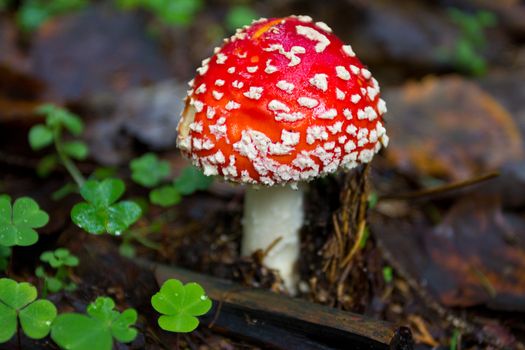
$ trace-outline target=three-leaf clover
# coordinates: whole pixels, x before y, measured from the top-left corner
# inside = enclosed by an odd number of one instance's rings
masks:
[[[60,267],[65,266],[73,267],[78,266],[79,262],[78,258],[70,253],[68,249],[64,248],[59,248],[54,251],[46,251],[41,254],[40,259],[41,261],[49,263],[50,266],[56,269]]]
[[[90,304],[87,309],[87,315],[76,313],[67,313],[59,315],[53,323],[51,331],[51,338],[62,348],[68,350],[110,350],[113,346],[113,338],[119,342],[126,343],[133,341],[137,335],[137,330],[132,327],[135,323],[137,319],[137,312],[133,309],[127,309],[121,313],[115,310],[114,311],[115,303],[110,297],[98,297],[95,301]]]
[[[37,113],[46,116],[46,124],[39,124],[32,127],[29,133],[29,141],[30,145],[34,150],[38,150],[48,146],[53,142],[57,131],[63,127],[76,136],[80,135],[84,128],[82,120],[76,115],[60,107],[50,104],[44,104],[37,109]],[[79,146],[67,146],[65,152],[69,153],[68,148],[78,148],[75,150],[71,150],[71,156],[76,153],[81,153],[83,152],[78,150]]]
[[[119,179],[108,178],[101,181],[92,180],[86,181],[80,190],[80,194],[87,202],[78,203],[73,208],[71,212],[72,219],[75,224],[86,231],[93,234],[100,234],[106,232],[112,234],[119,235],[135,222],[136,222],[141,215],[142,211],[139,205],[132,201],[117,201],[123,194],[125,190],[125,185],[123,181]]]
[[[168,162],[159,160],[157,156],[153,153],[148,153],[138,158],[135,159],[130,162],[130,166],[132,173],[132,179],[137,183],[145,187],[151,188],[157,185],[170,174],[170,167]]]
[[[189,283],[184,285],[178,280],[174,279],[170,279],[163,284],[159,292],[152,297],[151,303],[155,310],[162,314],[158,319],[158,323],[161,328],[168,331],[184,333],[194,331],[200,323],[196,316],[200,316],[205,314],[211,309],[212,303],[210,299],[206,296],[203,288],[198,283]]]
[[[37,267],[35,271],[36,276],[44,280],[44,285],[43,294],[45,295],[49,291],[55,293],[63,289],[67,291],[71,291],[76,289],[76,284],[70,281],[69,280],[68,272],[69,272],[68,268],[78,266],[79,262],[78,258],[70,253],[68,249],[63,248],[59,248],[54,251],[48,251],[41,253],[40,260],[49,264],[52,268],[56,269],[56,273],[53,277],[47,274],[42,266]]]
[[[181,199],[181,195],[177,189],[173,186],[167,185],[155,189],[150,192],[149,198],[152,203],[164,207],[168,207],[179,203]]]
[[[183,169],[180,175],[176,178],[174,182],[174,186],[180,194],[184,195],[188,195],[193,193],[199,190],[206,190],[210,186],[213,181],[213,177],[204,175],[199,169],[193,166],[190,166]]]
[[[48,214],[39,208],[38,204],[32,199],[28,197],[24,197],[18,198],[12,206],[10,196],[4,195],[0,197],[0,245],[7,246],[12,246],[16,245],[23,246],[28,246],[38,242],[38,233],[33,229],[42,227],[46,225],[49,219]]]
[[[23,332],[29,337],[35,339],[40,339],[46,337],[50,330],[51,325],[57,314],[56,308],[50,301],[41,299],[37,300],[37,291],[34,286],[26,282],[18,283],[16,281],[6,278],[1,278],[0,283],[0,343],[8,341],[17,332],[17,322],[19,321]]]

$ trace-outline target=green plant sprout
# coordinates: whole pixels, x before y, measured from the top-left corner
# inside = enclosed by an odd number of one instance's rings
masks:
[[[61,290],[72,291],[76,289],[76,284],[69,280],[70,268],[78,266],[79,262],[78,258],[70,253],[68,249],[63,248],[59,248],[54,251],[46,251],[41,254],[40,260],[50,265],[56,272],[53,277],[47,274],[43,266],[38,266],[35,272],[37,277],[43,279],[44,286],[42,293],[45,297],[48,291],[52,293],[55,293]]]
[[[178,204],[181,200],[181,195],[189,195],[198,190],[206,190],[213,181],[212,177],[205,176],[200,170],[192,166],[183,169],[180,175],[174,179],[173,184],[166,184],[155,188],[150,192],[149,197],[151,203],[164,207],[168,207]],[[152,188],[159,185],[170,173],[170,167],[168,162],[160,160],[154,153],[148,153],[130,162],[131,174],[132,179],[138,184],[148,188]]]
[[[388,284],[392,283],[393,279],[393,270],[391,266],[386,266],[382,268],[382,273],[384,281]]]
[[[125,10],[130,10],[140,8],[150,11],[162,22],[167,25],[171,25],[184,27],[190,25],[193,21],[197,13],[203,6],[203,0],[116,0],[117,6]]]
[[[170,167],[168,162],[159,160],[155,153],[148,153],[131,161],[130,166],[132,172],[131,176],[133,180],[140,185],[149,188],[156,186],[164,179],[170,175]]]
[[[199,324],[199,319],[195,316],[201,316],[207,313],[212,307],[212,302],[205,294],[204,290],[198,283],[189,283],[184,285],[179,280],[171,279],[163,283],[161,290],[151,297],[151,304],[156,311],[162,314],[158,320],[159,326],[164,330],[172,332],[184,333],[191,332],[197,328]]]
[[[238,5],[230,8],[226,17],[225,22],[226,26],[230,31],[234,31],[238,28],[242,28],[245,25],[249,25],[253,20],[259,18],[258,14],[249,7],[244,5]]]
[[[38,235],[35,229],[45,226],[49,222],[49,217],[47,213],[39,208],[38,204],[32,199],[28,197],[24,197],[18,198],[12,205],[10,196],[4,195],[0,195],[0,245],[8,247],[17,245],[20,246],[28,246],[38,242]]]
[[[120,235],[141,217],[142,211],[139,205],[132,201],[117,201],[123,194],[125,190],[125,185],[123,181],[119,179],[108,178],[101,181],[93,180],[87,180],[80,189],[80,194],[87,201],[76,204],[71,211],[71,218],[75,224],[89,233],[94,234],[101,234],[105,232],[114,235]]]
[[[5,247],[7,246],[0,245],[0,272],[6,272],[9,265],[9,261],[12,252],[10,247]]]
[[[121,313],[115,310],[115,303],[110,297],[99,297],[87,307],[87,315],[76,313],[67,313],[59,315],[53,323],[51,330],[51,337],[62,349],[71,350],[109,350],[113,348],[113,339],[122,343],[128,343],[133,341],[137,335],[137,331],[133,326],[137,319],[137,312],[131,308],[127,309]]]
[[[18,24],[23,31],[30,32],[37,29],[47,21],[54,17],[76,10],[84,8],[88,2],[87,0],[26,0],[21,1],[21,5],[17,13],[17,20]]]
[[[66,142],[62,140],[62,135],[64,129],[70,132],[73,136],[78,136],[83,132],[84,126],[82,120],[76,115],[64,109],[51,104],[46,104],[41,106],[37,109],[37,113],[45,116],[46,120],[45,124],[39,124],[32,127],[29,133],[29,144],[35,150],[39,150],[54,144],[57,153],[46,156],[42,159],[38,167],[38,174],[45,175],[54,169],[60,161],[71,175],[78,186],[81,187],[85,181],[84,177],[75,165],[71,159],[82,160],[86,158],[88,154],[88,147],[84,142],[76,140]]]
[[[449,347],[450,350],[457,350],[460,344],[460,340],[461,336],[460,330],[456,329],[455,329],[451,337]]]
[[[492,27],[497,23],[496,17],[491,13],[487,11],[479,11],[473,14],[467,13],[455,8],[451,8],[448,12],[449,16],[454,23],[459,27],[460,35],[456,42],[453,52],[450,54],[452,60],[458,69],[467,73],[474,75],[481,75],[485,73],[487,68],[487,64],[485,59],[482,54],[486,47],[487,43],[485,32],[485,28]]]
[[[132,241],[136,241],[142,245],[153,250],[161,251],[161,245],[155,242],[148,239],[147,235],[153,233],[161,231],[162,224],[161,220],[156,220],[149,225],[144,227],[130,229],[124,234],[122,238],[122,242],[119,247],[119,253],[123,256],[130,258],[134,257],[136,252],[135,248],[132,243]]]
[[[37,300],[37,291],[34,286],[26,282],[18,283],[16,281],[6,278],[1,278],[0,283],[0,343],[6,342],[12,338],[17,331],[20,332],[19,326],[27,337],[35,339],[41,339],[47,336],[50,330],[51,325],[57,314],[56,308],[50,301],[41,299]]]

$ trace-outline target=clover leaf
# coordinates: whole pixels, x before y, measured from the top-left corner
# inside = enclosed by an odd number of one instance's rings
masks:
[[[183,195],[188,195],[193,193],[198,190],[206,190],[210,186],[213,181],[213,177],[207,176],[202,173],[199,169],[193,166],[190,166],[183,169],[180,175],[175,179],[174,184],[175,188]]]
[[[49,145],[53,142],[53,131],[45,125],[36,125],[30,129],[29,136],[29,142],[32,149],[37,150],[41,149]]]
[[[23,246],[28,246],[38,242],[38,233],[33,229],[42,227],[46,225],[49,219],[48,214],[39,208],[38,204],[32,199],[28,197],[22,197],[16,200],[12,206],[9,196],[0,196],[0,244],[4,246],[12,246],[16,245]]]
[[[149,198],[152,203],[164,207],[166,207],[174,205],[180,202],[181,196],[178,190],[174,186],[166,185],[168,186],[163,186],[155,189],[150,192]]]
[[[23,332],[29,337],[35,339],[40,339],[46,337],[50,330],[51,325],[57,314],[56,308],[50,301],[41,299],[37,300],[37,291],[34,286],[26,282],[18,283],[16,281],[3,277],[0,281],[0,326],[0,343],[8,341],[16,333],[18,319]]]
[[[110,350],[113,346],[113,338],[119,342],[126,343],[133,341],[137,335],[137,330],[132,327],[135,323],[137,319],[137,312],[133,309],[127,309],[121,313],[114,310],[115,304],[111,298],[105,297],[98,297],[95,301],[90,304],[87,309],[87,315],[76,313],[68,313],[59,315],[53,323],[51,331],[51,338],[62,348],[68,350],[89,350],[93,349],[102,350]]]
[[[70,253],[68,249],[64,248],[59,248],[54,251],[46,251],[41,254],[40,259],[41,261],[49,263],[50,266],[54,268],[58,268],[62,266],[68,266],[72,267],[77,266],[79,262],[78,258]]]
[[[170,174],[170,167],[168,161],[160,161],[154,153],[148,153],[138,158],[135,159],[130,162],[130,166],[132,173],[132,179],[137,183],[145,187],[151,188],[157,185]]]
[[[159,292],[152,297],[151,303],[155,310],[162,314],[158,319],[158,323],[161,328],[168,331],[184,333],[194,331],[200,323],[196,316],[200,316],[205,314],[211,309],[212,303],[210,299],[206,296],[203,288],[198,283],[189,283],[184,285],[178,280],[174,279],[170,279],[163,284]]]
[[[80,194],[87,202],[78,203],[73,208],[71,212],[72,219],[75,224],[86,231],[93,234],[100,234],[105,232],[112,234],[119,235],[131,226],[141,215],[142,211],[139,205],[132,201],[117,201],[123,194],[125,190],[125,185],[123,181],[119,179],[108,178],[101,181],[92,180],[86,181],[80,190]]]
[[[72,113],[65,109],[52,104],[44,104],[37,109],[37,113],[46,116],[46,124],[51,130],[55,130],[58,127],[64,127],[72,134],[76,136],[80,135],[84,128],[83,122],[76,114]]]
[[[45,297],[48,291],[52,293],[56,293],[63,289],[67,291],[72,291],[76,289],[76,284],[70,280],[70,269],[68,268],[78,266],[79,262],[78,258],[70,253],[68,249],[63,248],[59,248],[54,251],[46,251],[41,254],[40,260],[49,264],[53,269],[57,269],[55,275],[48,275],[43,266],[38,266],[35,271],[35,275],[43,280],[44,285],[43,286],[42,293]]]

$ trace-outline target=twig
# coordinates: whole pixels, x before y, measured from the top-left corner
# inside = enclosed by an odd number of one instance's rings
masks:
[[[494,178],[499,176],[501,174],[498,172],[491,172],[486,174],[475,177],[469,179],[451,183],[440,186],[429,188],[407,193],[401,194],[393,194],[380,196],[378,200],[391,199],[418,199],[422,197],[427,197],[439,194],[445,193],[477,184]]]

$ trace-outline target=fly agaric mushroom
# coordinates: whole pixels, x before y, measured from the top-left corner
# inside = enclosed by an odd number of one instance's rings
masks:
[[[379,96],[379,85],[356,56],[350,45],[344,45],[325,23],[312,21],[309,16],[291,16],[286,18],[270,19],[263,18],[239,30],[220,48],[216,48],[212,57],[204,60],[191,84],[178,128],[178,147],[207,175],[220,175],[227,180],[248,185],[244,206],[242,254],[248,255],[259,249],[264,250],[275,243],[264,259],[266,265],[279,271],[289,291],[294,292],[298,275],[295,269],[300,247],[299,231],[303,220],[303,195],[299,184],[336,171],[340,168],[350,169],[367,162],[389,141],[381,117],[386,111],[385,103]]]

